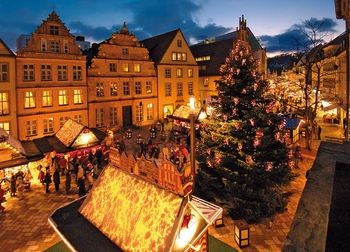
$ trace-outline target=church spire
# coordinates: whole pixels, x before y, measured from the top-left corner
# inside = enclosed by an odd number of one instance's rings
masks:
[[[123,27],[121,31],[121,33],[126,34],[128,34],[129,33],[126,26],[126,22],[124,21]]]

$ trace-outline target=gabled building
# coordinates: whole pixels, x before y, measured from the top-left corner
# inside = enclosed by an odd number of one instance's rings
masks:
[[[102,129],[126,127],[133,125],[141,126],[154,124],[158,118],[157,101],[157,81],[155,68],[153,63],[146,48],[142,47],[136,37],[128,31],[124,22],[124,26],[120,32],[116,31],[110,38],[92,47],[88,53],[88,67],[87,72],[88,76],[89,104],[89,126]]]
[[[8,133],[17,138],[17,132],[16,103],[17,105],[16,96],[16,77],[15,58],[15,54],[7,46],[0,38],[0,128],[2,128]]]
[[[201,101],[211,102],[211,97],[217,96],[217,93],[215,81],[220,79],[220,67],[224,64],[226,59],[229,55],[236,41],[239,40],[247,45],[250,49],[255,59],[259,61],[258,70],[262,75],[266,75],[267,71],[267,62],[266,51],[261,46],[259,42],[254,35],[251,30],[247,27],[247,23],[243,16],[239,20],[239,28],[236,28],[236,31],[226,34],[211,40],[207,40],[195,45],[192,45],[190,48],[199,66],[199,89]]]
[[[16,62],[17,74],[17,102],[18,138],[21,140],[27,140],[53,134],[62,126],[69,117],[76,120],[81,123],[86,124],[88,120],[87,105],[86,60],[86,59],[75,42],[75,38],[69,31],[57,14],[53,11],[32,34],[32,37],[26,46],[18,50]]]
[[[159,118],[163,119],[172,114],[176,108],[182,105],[188,105],[190,97],[194,97],[199,102],[198,75],[198,66],[195,60],[183,34],[180,29],[177,29],[172,31],[140,41],[150,52],[150,57],[152,58],[156,65],[158,81],[158,108]]]

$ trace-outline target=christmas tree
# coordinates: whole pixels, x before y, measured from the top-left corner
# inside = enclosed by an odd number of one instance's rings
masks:
[[[214,106],[213,114],[202,124],[201,139],[197,151],[197,157],[199,164],[199,170],[196,177],[194,193],[210,201],[219,203],[228,208],[229,214],[235,219],[243,218],[250,222],[257,222],[262,218],[271,216],[285,208],[288,200],[287,194],[282,192],[282,185],[288,184],[292,177],[291,168],[290,153],[285,141],[284,127],[285,123],[284,119],[272,112],[274,104],[273,100],[267,93],[268,83],[262,79],[257,70],[257,63],[244,44],[238,41],[221,69],[221,79],[217,81],[218,101]]]

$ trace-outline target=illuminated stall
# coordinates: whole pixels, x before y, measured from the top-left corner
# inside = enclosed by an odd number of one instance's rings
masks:
[[[168,118],[172,119],[174,124],[173,123],[173,128],[176,130],[180,127],[190,128],[190,116],[192,112],[195,116],[196,129],[197,128],[198,128],[200,121],[206,118],[207,116],[205,112],[200,108],[194,108],[192,111],[189,106],[183,105],[176,109],[172,115],[168,115]]]

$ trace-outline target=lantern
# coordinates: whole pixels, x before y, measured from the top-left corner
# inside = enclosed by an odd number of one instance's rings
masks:
[[[221,213],[217,218],[214,223],[215,227],[217,228],[218,227],[222,227],[224,225],[223,222],[223,212],[221,212]]]
[[[143,139],[142,138],[141,134],[139,134],[136,139],[136,143],[139,144],[141,143]]]
[[[156,129],[152,127],[150,131],[150,137],[154,139],[155,137],[156,139]]]
[[[234,230],[234,237],[237,244],[241,247],[249,246],[249,237],[250,235],[249,226],[245,220],[237,220],[235,221]]]
[[[126,135],[129,140],[132,136],[132,133],[131,129],[128,129]]]

